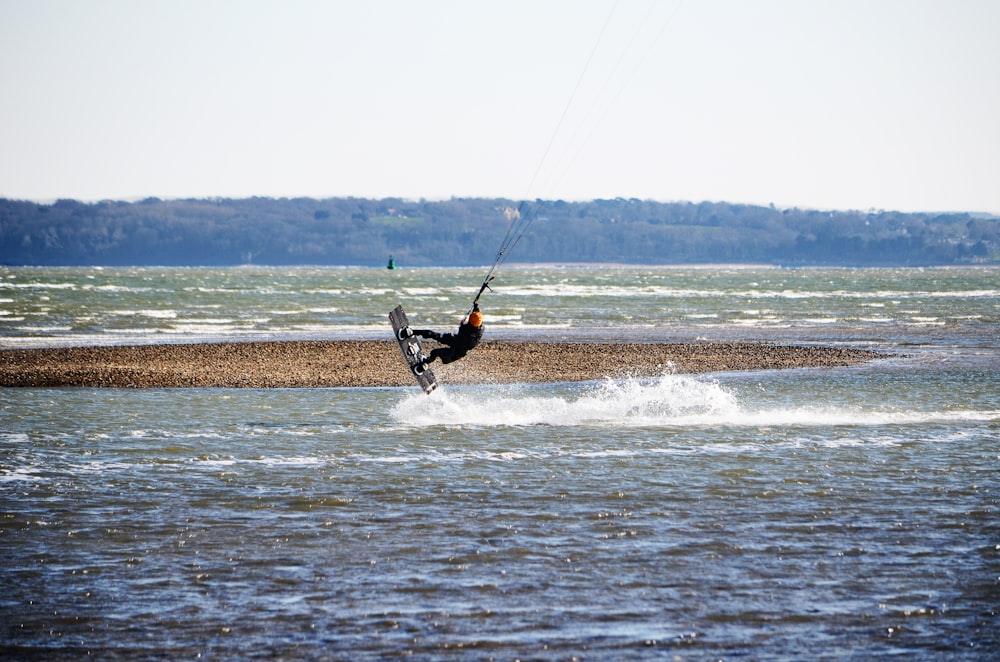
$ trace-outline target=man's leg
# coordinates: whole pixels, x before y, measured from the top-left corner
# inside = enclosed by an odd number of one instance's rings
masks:
[[[421,363],[426,366],[436,360],[441,359],[443,363],[447,363],[452,351],[450,347],[440,347],[431,351],[429,356]]]

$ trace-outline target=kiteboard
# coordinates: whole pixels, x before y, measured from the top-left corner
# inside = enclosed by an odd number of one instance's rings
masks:
[[[416,380],[426,394],[430,394],[437,386],[436,378],[430,368],[420,363],[426,358],[418,338],[411,329],[406,315],[400,304],[388,314],[392,324],[395,337],[399,344],[403,357]]]

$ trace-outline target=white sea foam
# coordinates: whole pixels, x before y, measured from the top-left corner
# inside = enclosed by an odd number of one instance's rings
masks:
[[[38,472],[29,467],[21,467],[19,468],[4,469],[0,470],[0,483],[15,482],[21,481],[34,482],[39,481],[42,479]]]
[[[767,409],[741,412],[730,420],[719,421],[723,424],[753,427],[821,427],[852,426],[903,426],[960,423],[965,422],[988,422],[1000,420],[1000,411],[984,410],[922,411],[898,411],[871,409],[856,407],[814,407],[806,406],[789,409]]]
[[[108,312],[114,315],[125,317],[136,316],[154,319],[172,319],[177,317],[177,311],[170,309],[115,309]]]
[[[177,312],[173,310],[165,310],[146,309],[138,311],[141,316],[157,319],[173,319],[177,317]]]
[[[27,283],[6,283],[0,282],[0,287],[6,288],[29,289],[50,289],[61,290],[59,289],[71,290],[77,288],[77,284],[72,282],[46,283],[31,282]]]
[[[959,298],[963,299],[984,298],[988,299],[1000,296],[1000,290],[991,289],[924,291],[873,290],[869,291],[788,289],[778,290],[713,288],[709,289],[679,288],[651,285],[611,285],[604,283],[589,285],[562,283],[557,286],[560,297],[586,297],[629,298],[633,297],[714,298],[730,297],[756,299],[800,300],[805,299],[883,299],[890,300],[940,298]],[[549,296],[552,286],[547,284],[506,287],[503,294],[510,296]]]
[[[894,411],[859,406],[771,408],[755,409],[745,407],[734,393],[716,381],[682,375],[666,375],[654,380],[611,380],[587,387],[577,396],[533,395],[530,388],[484,393],[482,389],[458,390],[443,388],[428,396],[411,394],[393,408],[392,415],[401,424],[417,427],[436,426],[466,426],[489,427],[542,425],[559,426],[672,427],[726,426],[762,428],[772,427],[901,426],[1000,421],[1000,410]]]
[[[121,293],[142,293],[155,291],[152,287],[140,287],[110,284],[95,285],[91,284],[83,284],[80,289],[87,291],[90,290],[102,292]]]
[[[439,390],[430,397],[414,394],[398,404],[393,411],[394,418],[405,424],[415,426],[443,425],[502,426],[549,425],[558,426],[599,425],[655,426],[660,425],[688,425],[713,422],[731,415],[739,409],[734,395],[715,382],[683,376],[666,375],[655,380],[608,380],[585,390],[579,397],[539,396],[518,392],[485,396],[480,392]]]
[[[73,331],[71,326],[49,326],[31,325],[29,326],[20,326],[14,327],[19,331],[29,333],[56,333]],[[14,318],[4,321],[23,321],[24,317],[19,319]]]

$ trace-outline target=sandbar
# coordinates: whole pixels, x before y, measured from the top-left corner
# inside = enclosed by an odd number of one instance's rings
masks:
[[[230,342],[206,344],[167,344],[0,350],[0,386],[8,387],[227,388],[417,387],[404,362],[397,343],[389,340]],[[691,343],[518,342],[498,340],[484,342],[463,360],[447,365],[431,364],[440,384],[482,384],[572,382],[607,378],[652,377],[668,373],[697,373],[853,366],[889,355],[876,351],[838,347],[705,342]],[[436,344],[425,342],[426,352]]]

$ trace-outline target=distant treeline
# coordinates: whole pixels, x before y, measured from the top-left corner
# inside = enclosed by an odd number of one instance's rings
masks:
[[[509,226],[503,210],[515,207],[535,219],[507,259],[511,262],[609,262],[651,264],[718,263],[871,266],[1000,263],[1000,217],[962,213],[918,213],[802,210],[723,203],[664,203],[634,199],[595,200],[588,202],[453,199],[445,201],[341,198],[245,198],[82,202],[64,199],[48,205],[0,198],[0,263],[8,265],[127,265],[200,266],[252,264],[283,265],[381,265],[392,255],[400,266],[453,266],[490,264]]]

